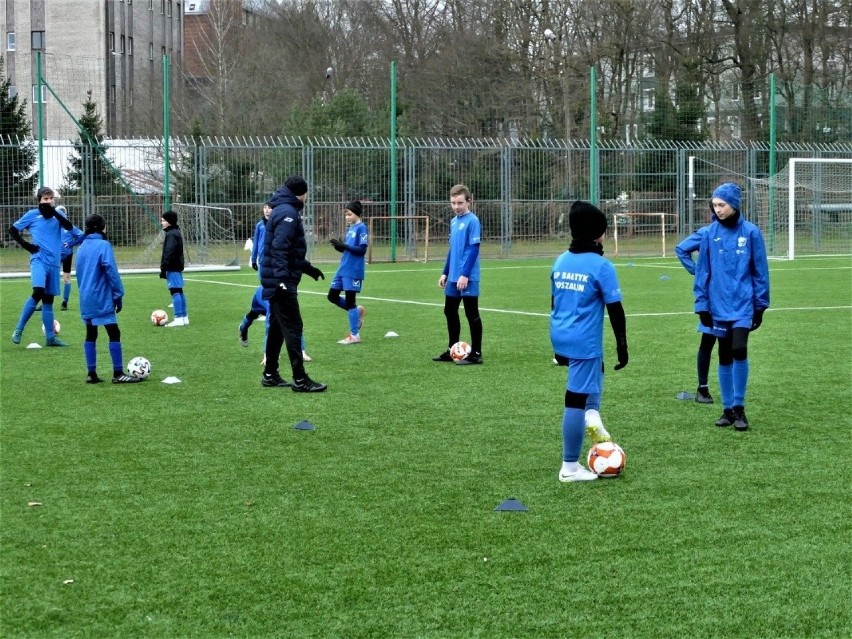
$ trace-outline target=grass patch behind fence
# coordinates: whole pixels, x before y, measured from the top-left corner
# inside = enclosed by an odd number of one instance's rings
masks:
[[[616,373],[611,330],[606,326],[607,377],[602,411],[606,425],[628,454],[627,470],[620,479],[565,486],[557,481],[565,371],[550,364],[548,260],[483,263],[484,367],[457,367],[430,361],[446,345],[438,265],[371,265],[360,301],[368,309],[362,345],[339,346],[346,329],[345,314],[325,301],[326,282],[304,279],[301,294],[312,377],[330,385],[327,394],[307,395],[259,387],[263,323],[251,327],[249,348],[240,348],[236,330],[257,282],[255,272],[186,274],[190,327],[171,329],[151,327],[148,315],[171,301],[157,275],[127,275],[124,311],[119,316],[126,363],[135,354],[150,358],[154,371],[146,384],[86,386],[76,286],[68,313],[57,313],[68,349],[26,350],[25,344],[44,341],[35,316],[17,347],[8,340],[29,289],[28,280],[0,280],[2,555],[2,634],[6,637],[568,637],[848,637],[852,632],[849,609],[850,403],[852,396],[852,266],[848,258],[771,262],[772,308],[749,342],[751,374],[746,408],[753,428],[745,434],[712,426],[722,407],[676,401],[675,394],[695,387],[696,316],[692,314],[691,278],[674,259],[617,261],[628,320],[630,365]],[[529,506],[526,513],[495,513],[494,507],[511,496]],[[97,343],[101,376],[110,373],[104,332]],[[293,430],[300,420],[312,421],[316,431]],[[183,380],[175,386],[159,383],[170,374]],[[710,389],[718,396],[714,362]]]

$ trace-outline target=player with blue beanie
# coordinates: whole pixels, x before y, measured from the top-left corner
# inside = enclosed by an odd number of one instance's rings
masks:
[[[77,254],[76,276],[80,298],[80,314],[86,328],[86,336],[84,344],[84,353],[88,373],[86,383],[95,384],[103,381],[97,374],[97,364],[96,343],[99,325],[104,327],[109,339],[109,351],[113,369],[113,384],[139,383],[142,379],[124,374],[122,345],[116,315],[122,310],[124,290],[110,242],[105,237],[105,220],[100,214],[92,214],[86,219],[84,236]]]
[[[333,238],[329,241],[336,250],[342,254],[339,267],[332,280],[327,296],[331,303],[347,312],[349,327],[349,334],[337,343],[346,345],[361,343],[360,330],[364,324],[365,308],[356,304],[356,296],[361,290],[365,273],[365,258],[369,243],[369,235],[367,227],[361,220],[363,211],[361,202],[353,199],[344,209],[348,227],[344,240]]]
[[[621,292],[614,266],[603,255],[602,241],[607,228],[607,218],[598,208],[587,202],[577,201],[570,207],[569,218],[572,240],[568,250],[557,258],[551,272],[552,309],[550,319],[550,338],[557,362],[568,367],[562,426],[562,464],[558,477],[561,482],[589,481],[598,476],[578,463],[584,436],[584,425],[592,433],[604,435],[601,439],[610,439],[607,432],[590,424],[586,414],[591,401],[599,406],[603,385],[603,316],[605,307],[615,336],[618,361],[615,370],[623,369],[629,360],[626,332],[626,318],[621,301]]]
[[[770,301],[768,261],[763,236],[756,225],[744,219],[740,211],[741,189],[736,183],[724,183],[714,190],[710,203],[714,220],[701,240],[694,282],[695,303],[694,309],[705,327],[726,331],[724,337],[719,338],[718,359],[718,376],[724,411],[721,418],[714,423],[721,427],[733,425],[737,431],[746,431],[749,425],[744,408],[749,373],[748,348],[749,333],[759,328]]]
[[[42,306],[42,319],[46,340],[46,347],[64,347],[69,346],[55,335],[53,301],[59,293],[59,279],[61,248],[61,229],[71,230],[74,225],[53,207],[55,192],[47,187],[40,187],[36,196],[38,207],[29,210],[8,228],[8,233],[19,245],[31,254],[30,263],[32,293],[25,303],[11,338],[13,344],[20,344],[25,326],[41,302]],[[29,232],[32,242],[26,241],[21,234],[24,230]]]

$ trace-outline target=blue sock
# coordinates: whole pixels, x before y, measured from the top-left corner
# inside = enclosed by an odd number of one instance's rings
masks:
[[[600,410],[601,398],[601,393],[590,393],[587,398],[585,410]]]
[[[175,317],[183,317],[184,315],[181,304],[181,298],[180,294],[176,293],[172,295],[172,299],[173,307]]]
[[[729,409],[733,407],[734,403],[734,390],[733,365],[718,365],[718,375],[720,391],[722,398],[723,407]]]
[[[180,317],[187,317],[188,313],[186,299],[184,292],[179,294],[181,307],[181,312]]]
[[[67,304],[68,301],[70,296],[71,287],[71,283],[69,282],[64,284],[63,293],[63,302]]]
[[[301,347],[303,351],[306,351],[306,341],[304,335],[302,335],[301,342]]]
[[[747,358],[743,360],[734,360],[732,365],[733,371],[733,406],[744,406],[749,374],[749,363]]]
[[[250,320],[246,315],[243,319],[239,326],[239,331],[242,332],[246,332],[253,322],[254,321]]]
[[[96,352],[96,342],[84,341],[84,351],[86,364],[88,372],[96,372],[96,363],[97,359]]]
[[[17,326],[16,324],[16,330],[23,331],[26,324],[34,313],[38,303],[30,296],[24,304]]]
[[[55,337],[54,328],[54,320],[55,316],[52,302],[49,304],[42,302],[42,320],[45,330],[45,335],[47,340],[53,339]]]
[[[121,342],[109,342],[109,350],[114,372],[119,372],[123,374],[123,365],[122,346]]]
[[[357,336],[359,333],[359,312],[357,307],[347,310],[350,332],[353,336]]]
[[[562,425],[563,449],[563,461],[568,462],[578,462],[583,441],[584,433],[584,412],[582,409],[566,408],[564,410]]]

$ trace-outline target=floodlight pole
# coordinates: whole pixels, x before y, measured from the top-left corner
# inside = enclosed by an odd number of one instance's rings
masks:
[[[390,262],[396,262],[396,214],[397,192],[397,138],[396,77],[396,61],[392,60],[390,64],[390,186]]]
[[[37,68],[37,77],[36,94],[38,99],[37,104],[38,153],[38,179],[39,187],[44,186],[44,157],[43,102],[42,98],[43,90],[42,62],[41,51],[37,50],[36,54]]]
[[[164,85],[163,96],[164,147],[164,211],[168,211],[171,207],[170,186],[170,147],[169,145],[170,133],[169,84],[169,55],[163,55],[163,81]]]

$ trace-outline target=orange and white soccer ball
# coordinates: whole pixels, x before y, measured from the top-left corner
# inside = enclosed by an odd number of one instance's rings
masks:
[[[459,341],[450,347],[450,356],[455,361],[460,361],[466,359],[471,352],[471,348],[469,344],[463,341]]]
[[[59,321],[54,319],[53,324],[54,334],[58,335],[59,334],[61,329],[61,325]],[[45,328],[43,323],[42,322],[41,329],[43,334],[46,334]]]
[[[588,468],[602,478],[610,478],[617,477],[624,470],[626,462],[626,455],[624,451],[620,446],[613,442],[602,442],[592,446],[589,450],[587,460]]]
[[[152,312],[151,317],[151,321],[153,325],[158,326],[165,326],[168,321],[168,314],[163,310],[159,309]]]

